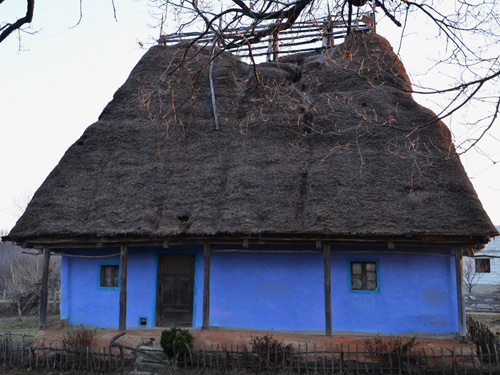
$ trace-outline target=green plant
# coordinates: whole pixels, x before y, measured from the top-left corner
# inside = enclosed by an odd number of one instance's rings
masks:
[[[182,329],[173,327],[169,330],[162,331],[160,343],[163,350],[169,359],[177,359],[180,354],[188,353],[192,349],[193,343],[193,337],[187,329]]]

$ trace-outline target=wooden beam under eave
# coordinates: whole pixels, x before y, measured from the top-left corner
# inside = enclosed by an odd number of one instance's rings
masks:
[[[127,298],[127,270],[128,250],[128,246],[121,246],[120,251],[120,288],[119,311],[119,330],[123,332],[126,328],[126,320]]]
[[[49,275],[50,253],[50,249],[44,248],[43,251],[42,277],[41,284],[40,296],[39,317],[39,329],[43,330],[46,324],[47,307],[48,297],[48,283]]]
[[[462,250],[459,248],[455,248],[455,260],[456,282],[457,296],[458,312],[459,334],[465,341],[467,332],[466,318],[465,305],[463,294],[463,282],[462,259]]]
[[[325,244],[323,248],[324,262],[324,286],[325,308],[325,336],[332,336],[332,314],[331,305],[332,307],[331,298],[331,253],[330,244]]]
[[[211,252],[209,244],[205,243],[204,246],[204,275],[203,298],[203,312],[202,325],[202,329],[209,329],[210,297],[210,258]]]

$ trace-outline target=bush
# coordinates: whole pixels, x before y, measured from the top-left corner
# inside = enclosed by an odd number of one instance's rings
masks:
[[[76,328],[74,327],[70,327],[68,332],[62,336],[62,342],[64,348],[79,352],[85,352],[86,348],[91,346],[92,341],[95,331],[89,329],[85,329],[82,324]]]
[[[368,339],[364,342],[369,351],[373,353],[374,358],[380,363],[384,365],[388,365],[391,363],[397,363],[398,357],[401,357],[409,353],[414,346],[418,344],[416,341],[416,336],[404,340],[400,337],[395,337],[391,336],[384,338],[377,335],[373,340]]]
[[[274,362],[281,363],[284,355],[289,357],[291,352],[291,344],[285,345],[283,342],[276,339],[271,335],[266,335],[261,337],[255,336],[251,337],[252,348],[252,352],[258,355],[265,364],[269,366]],[[272,363],[268,363],[268,357],[269,355],[269,362]]]
[[[173,327],[169,330],[162,331],[161,339],[160,343],[163,350],[169,359],[176,359],[180,355],[187,353],[192,349],[193,343],[193,337],[187,329],[182,329]]]

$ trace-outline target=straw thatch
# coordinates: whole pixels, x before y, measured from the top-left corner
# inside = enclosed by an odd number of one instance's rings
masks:
[[[210,49],[195,46],[186,55],[184,46],[154,46],[141,60],[100,117],[67,152],[40,188],[8,237],[13,241],[39,244],[57,239],[78,243],[79,239],[98,239],[221,238],[244,236],[347,239],[360,238],[367,240],[390,238],[397,240],[478,243],[497,233],[485,212],[455,152],[449,131],[443,122],[433,122],[434,114],[412,101],[410,83],[404,68],[385,39],[374,34],[365,34],[326,54],[289,56],[276,63],[263,63],[254,68],[228,53],[221,54],[214,62],[214,82],[220,129],[215,131],[207,67]]]

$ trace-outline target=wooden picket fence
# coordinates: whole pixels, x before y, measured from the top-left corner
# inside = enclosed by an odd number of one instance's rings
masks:
[[[252,349],[244,345],[229,345],[223,344],[199,345],[175,357],[172,364],[181,367],[198,371],[213,370],[221,371],[250,370],[256,373],[263,372],[292,372],[300,374],[384,375],[388,374],[407,375],[429,375],[433,374],[450,375],[500,374],[500,346],[496,337],[485,325],[469,319],[468,324],[470,345],[462,345],[451,349],[406,345],[395,339],[387,338],[380,340],[371,339],[362,344],[337,344],[333,342],[323,346],[304,344],[293,345],[280,343],[276,345],[262,345]],[[31,345],[27,335],[21,334],[7,334],[0,342],[0,367],[35,369],[44,369],[56,371],[124,371],[130,364],[130,360],[139,355],[149,356],[149,362],[154,363],[155,356],[140,350],[122,345],[115,342],[122,334],[115,336],[107,347],[73,350],[52,345],[42,347]],[[157,364],[165,364],[169,361],[158,359]]]
[[[113,351],[110,347],[94,348],[89,347],[79,351],[61,347],[51,344],[47,347],[41,347],[37,345],[25,344],[24,338],[29,335],[19,334],[12,334],[8,333],[4,339],[0,340],[0,367],[36,369],[42,369],[64,371],[111,371],[125,368],[125,359],[123,351],[117,350]],[[21,342],[15,339],[15,336],[21,337]]]
[[[456,375],[491,374],[500,374],[500,352],[496,345],[483,354],[481,347],[476,351],[474,346],[449,349],[439,348],[413,348],[407,351],[400,347],[384,350],[366,345],[347,345],[331,343],[327,346],[318,347],[309,345],[287,346],[278,351],[274,350],[255,352],[245,346],[217,345],[199,346],[177,358],[176,365],[188,369],[225,371],[246,369],[257,373],[266,371],[293,372],[300,374],[319,374],[379,375],[393,374],[404,375],[451,374]],[[130,364],[127,360],[124,351],[113,351],[111,347],[87,348],[81,352],[50,345],[46,347],[30,346],[23,347],[5,338],[0,343],[0,367],[36,369],[44,369],[56,371],[122,371]]]
[[[295,372],[299,374],[379,374],[383,375],[390,374],[500,374],[499,350],[496,346],[486,353],[476,353],[474,346],[449,349],[441,348],[436,349],[432,347],[406,350],[402,347],[388,348],[384,350],[368,345],[345,345],[332,343],[321,347],[305,345],[300,345],[296,348],[289,346],[278,350],[269,350],[257,353],[247,349],[247,347],[220,345],[200,346],[183,356],[182,360],[178,360],[178,365],[185,368],[206,369],[216,369],[222,371],[246,368],[256,372],[267,371],[276,371]]]

